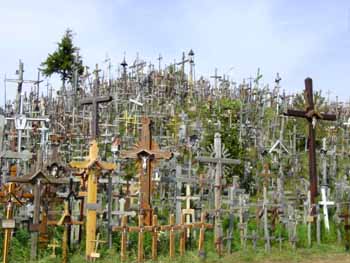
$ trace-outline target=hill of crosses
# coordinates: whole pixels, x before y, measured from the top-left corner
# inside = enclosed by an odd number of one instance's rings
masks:
[[[128,62],[126,58],[114,63],[109,59],[90,68],[85,65],[73,41],[71,32],[67,31],[55,51],[43,60],[37,77],[26,75],[24,60],[19,62],[18,68],[9,69],[16,74],[6,80],[7,95],[4,107],[0,109],[0,175],[1,257],[3,263],[26,262],[250,262],[260,255],[262,262],[284,262],[283,253],[301,262],[303,255],[328,253],[349,260],[346,256],[350,248],[350,182],[349,147],[350,105],[344,102],[328,100],[317,90],[317,79],[300,75],[300,87],[295,87],[299,93],[287,95],[283,88],[283,76],[263,76],[263,68],[238,84],[215,68],[212,75],[198,77],[195,71],[196,59],[195,50],[189,49],[170,62],[159,56],[153,64],[143,60],[141,54]],[[54,74],[62,81],[49,82]],[[273,83],[263,83],[265,79],[275,79]],[[315,262],[327,262],[318,257]]]

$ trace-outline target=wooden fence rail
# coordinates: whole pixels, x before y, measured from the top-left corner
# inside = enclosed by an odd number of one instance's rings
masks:
[[[179,252],[182,257],[185,252],[187,234],[186,236],[187,229],[198,229],[200,230],[198,242],[198,252],[203,255],[204,251],[205,229],[213,229],[213,225],[205,222],[205,213],[201,213],[201,221],[187,224],[185,222],[185,215],[182,215],[181,222],[180,224],[175,224],[175,217],[172,213],[169,218],[169,225],[159,225],[158,222],[157,215],[153,215],[152,226],[145,226],[142,214],[138,216],[138,226],[127,226],[127,216],[123,216],[121,226],[114,226],[112,229],[113,232],[121,231],[121,248],[120,253],[122,262],[127,260],[127,239],[128,233],[134,232],[138,233],[138,243],[137,262],[144,262],[144,233],[147,232],[152,233],[152,249],[151,254],[152,260],[156,260],[158,256],[158,237],[160,231],[169,232],[169,258],[175,258],[175,237],[176,231],[180,232]]]

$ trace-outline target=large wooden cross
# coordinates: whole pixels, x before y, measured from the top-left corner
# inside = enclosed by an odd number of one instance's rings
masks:
[[[2,225],[1,225],[4,230],[3,244],[2,263],[8,263],[8,258],[9,250],[11,239],[15,225],[15,221],[13,217],[14,211],[14,206],[18,205],[22,205],[23,198],[28,199],[32,199],[33,197],[32,193],[27,193],[23,192],[20,186],[18,186],[14,183],[11,182],[3,185],[2,188],[5,190],[0,192],[0,202],[6,204],[5,214],[2,220]],[[17,171],[17,167],[15,163],[10,166],[10,177],[16,177]]]
[[[99,108],[99,104],[110,102],[112,100],[112,96],[98,96],[97,92],[95,92],[94,96],[82,99],[80,102],[81,105],[90,105],[92,106],[91,113],[92,111],[91,128],[91,134],[92,140],[97,138],[98,133],[98,123],[99,117],[98,112]],[[96,91],[98,88],[99,87],[96,87]]]
[[[87,174],[87,202],[86,207],[87,211],[86,228],[86,251],[85,251],[87,259],[91,259],[94,252],[93,240],[96,240],[96,233],[97,211],[97,195],[98,177],[102,170],[111,171],[116,169],[116,165],[113,163],[109,163],[101,161],[99,155],[99,149],[96,141],[94,139],[91,143],[89,151],[89,155],[85,160],[80,162],[72,161],[69,165],[73,168],[80,169],[83,173]]]
[[[315,199],[318,193],[317,188],[318,182],[317,177],[316,154],[316,146],[315,142],[316,132],[315,126],[318,119],[326,120],[331,121],[335,121],[337,115],[320,113],[316,111],[314,103],[313,95],[312,78],[306,78],[305,81],[306,111],[288,109],[284,115],[289,116],[305,118],[308,122],[309,133],[308,136],[308,145],[309,149],[308,153],[309,157],[309,170],[310,184],[311,200],[311,204],[315,204]]]
[[[221,253],[223,242],[223,235],[221,215],[221,206],[222,184],[222,177],[223,173],[222,171],[223,165],[236,165],[241,163],[240,160],[225,158],[222,156],[222,152],[221,133],[215,133],[214,142],[214,151],[215,157],[204,157],[200,156],[196,158],[198,162],[216,164],[215,175],[215,200],[214,198],[215,204],[215,223],[214,227],[216,248],[219,253]]]
[[[151,204],[152,186],[152,171],[154,167],[154,162],[161,159],[170,159],[172,156],[172,152],[160,151],[158,144],[152,140],[151,129],[151,120],[146,117],[142,117],[142,128],[141,137],[139,142],[134,149],[127,151],[121,151],[121,158],[132,159],[136,159],[138,162],[140,174],[140,191],[141,195],[140,206],[140,212],[143,214],[144,218],[145,225],[152,225],[152,208]]]
[[[34,173],[26,176],[12,176],[8,177],[6,181],[10,183],[27,184],[31,185],[33,192],[34,200],[33,198],[34,211],[33,218],[33,222],[30,226],[31,236],[31,260],[35,260],[37,256],[37,244],[39,235],[40,227],[40,222],[41,200],[41,186],[44,184],[61,184],[66,182],[62,179],[59,180],[50,176],[46,174],[40,169]]]

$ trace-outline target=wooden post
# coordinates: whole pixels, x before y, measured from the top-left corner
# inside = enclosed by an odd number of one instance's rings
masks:
[[[64,263],[68,262],[68,228],[69,228],[68,224],[65,224],[64,229],[63,237],[62,242],[62,263]]]
[[[205,237],[204,239],[205,231],[205,215],[203,212],[201,215],[201,219],[200,223],[201,223],[199,236],[198,245],[198,251],[200,254],[203,253],[204,249],[204,243]]]
[[[171,213],[169,220],[170,229],[169,230],[169,254],[170,258],[174,258],[175,256],[175,234],[173,226],[175,225],[175,216],[172,214]]]
[[[121,262],[126,261],[127,255],[126,256],[127,242],[127,231],[128,233],[127,226],[127,216],[124,215],[122,218],[122,222],[121,225],[122,229],[121,238]]]
[[[153,261],[157,260],[157,250],[158,232],[158,222],[157,215],[153,215],[153,219],[152,222],[153,226],[152,239],[152,259]]]
[[[94,250],[94,245],[91,241],[96,239],[96,227],[97,207],[91,207],[97,203],[97,176],[92,169],[88,172],[89,173],[88,177],[87,206],[87,210],[86,231],[86,254],[89,258]]]
[[[69,200],[65,200],[64,209],[63,215],[62,216],[59,221],[54,223],[58,226],[64,226],[64,229],[62,241],[62,263],[64,263],[68,262],[68,256],[69,248],[68,250],[69,234],[69,230],[72,225],[81,225],[84,223],[81,221],[76,221],[72,220],[72,218],[69,206]]]
[[[183,227],[181,232],[180,241],[180,256],[184,256],[185,251],[186,247],[186,233],[185,220],[186,215],[184,214],[182,214],[181,217],[181,227]]]
[[[144,218],[143,215],[139,215],[138,218],[138,225],[139,229],[138,236],[138,262],[143,262],[144,260],[143,242],[144,240],[143,226],[143,222]]]

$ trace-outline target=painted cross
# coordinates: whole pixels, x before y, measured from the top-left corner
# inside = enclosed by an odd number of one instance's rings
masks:
[[[52,258],[56,258],[56,248],[60,246],[59,245],[56,239],[54,239],[52,243],[47,246],[52,249],[52,254],[49,256]]]
[[[177,200],[181,200],[186,201],[185,209],[182,209],[182,215],[183,213],[186,217],[186,224],[189,224],[194,222],[195,220],[195,210],[191,208],[191,200],[199,200],[199,197],[193,196],[191,194],[191,188],[190,184],[186,184],[186,195],[184,196],[179,196],[178,195]],[[187,237],[189,237],[190,233],[191,232],[187,231]]]
[[[141,137],[139,143],[132,150],[126,151],[121,151],[121,158],[130,159],[135,159],[138,161],[140,174],[140,187],[141,195],[140,206],[140,210],[144,217],[146,225],[152,225],[152,207],[151,203],[152,187],[152,171],[154,167],[154,162],[161,159],[169,159],[173,156],[171,152],[161,151],[157,143],[152,140],[151,129],[151,120],[146,117],[142,117],[142,126]]]
[[[335,203],[332,201],[328,201],[326,195],[326,187],[322,186],[321,189],[321,195],[322,201],[319,202],[319,204],[323,206],[324,221],[326,230],[329,231],[329,223],[328,210],[328,206],[333,206]]]
[[[284,115],[289,116],[305,118],[308,122],[309,134],[308,143],[309,149],[308,153],[309,157],[309,174],[310,180],[311,202],[313,204],[315,204],[315,199],[317,195],[317,186],[318,184],[316,158],[316,146],[315,142],[316,132],[315,126],[318,119],[333,121],[337,120],[336,119],[336,115],[330,114],[319,113],[315,108],[313,96],[312,78],[306,78],[305,81],[306,111],[294,110],[288,109]]]
[[[94,251],[93,242],[91,241],[95,240],[96,234],[97,203],[97,193],[98,177],[102,169],[103,170],[111,171],[116,169],[116,165],[113,163],[109,163],[101,161],[99,157],[99,151],[97,143],[94,139],[90,145],[89,155],[85,161],[78,162],[72,161],[69,165],[73,168],[80,169],[83,173],[87,175],[87,202],[86,206],[87,210],[86,231],[86,257],[89,258],[93,255]]]

